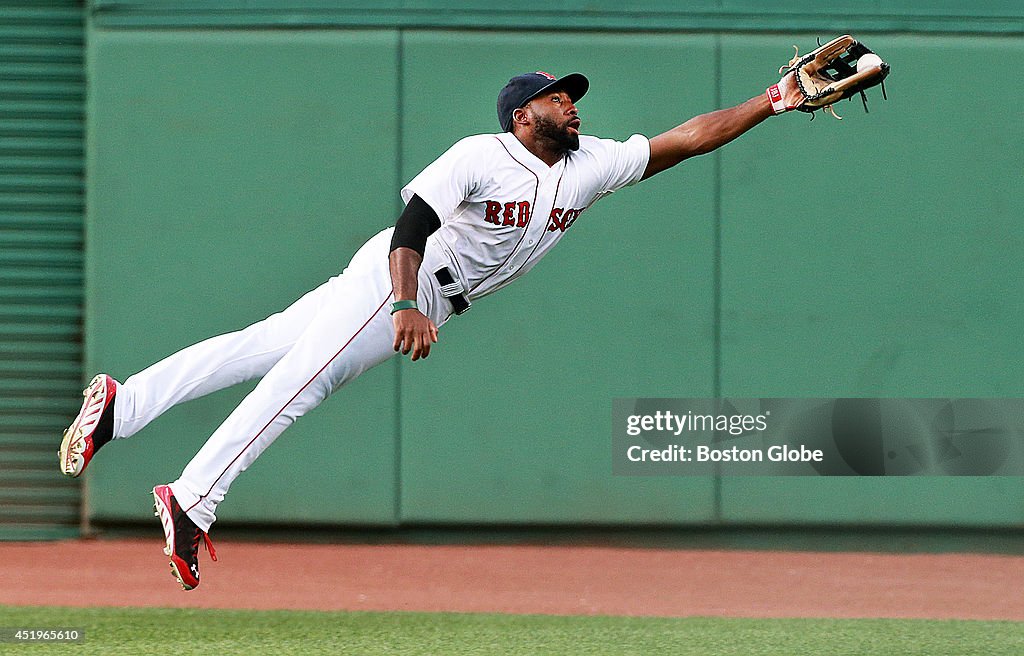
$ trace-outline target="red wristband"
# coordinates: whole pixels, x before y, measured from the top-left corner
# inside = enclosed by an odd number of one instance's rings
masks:
[[[772,106],[773,113],[777,115],[787,111],[787,108],[778,84],[767,87],[766,94]]]

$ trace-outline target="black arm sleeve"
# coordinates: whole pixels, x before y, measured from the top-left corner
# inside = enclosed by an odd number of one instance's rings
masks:
[[[423,255],[428,236],[440,228],[441,223],[435,211],[416,194],[410,200],[396,223],[391,245],[392,251],[400,247],[407,247]]]

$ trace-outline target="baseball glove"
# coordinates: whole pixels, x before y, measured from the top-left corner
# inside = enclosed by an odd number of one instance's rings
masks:
[[[884,86],[884,80],[890,72],[890,66],[864,45],[849,35],[844,35],[802,56],[796,48],[796,54],[787,65],[780,67],[779,72],[783,77],[778,84],[769,88],[768,95],[775,113],[796,109],[813,114],[821,108],[839,119],[832,105],[859,93],[867,110],[867,101],[864,90],[881,84],[883,99],[887,99]],[[794,83],[799,93],[793,93],[792,88]]]

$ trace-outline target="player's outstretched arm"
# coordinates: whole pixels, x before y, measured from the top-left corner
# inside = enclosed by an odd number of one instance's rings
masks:
[[[752,128],[773,114],[770,102],[763,94],[734,107],[719,110],[697,116],[670,130],[650,139],[651,155],[642,180],[672,167],[689,158],[710,152],[726,144]]]
[[[642,179],[648,178],[689,158],[710,152],[728,143],[776,113],[767,94],[760,95],[736,106],[699,115],[672,129],[650,139],[651,155]],[[786,84],[794,77],[789,73],[777,86],[788,101],[796,102],[798,92],[793,85]]]

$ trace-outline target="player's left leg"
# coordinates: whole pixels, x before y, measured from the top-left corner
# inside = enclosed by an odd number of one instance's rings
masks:
[[[298,342],[266,375],[214,433],[186,467],[180,478],[168,486],[157,486],[153,491],[156,514],[161,519],[172,572],[186,591],[199,585],[198,549],[201,541],[209,542],[207,533],[215,518],[216,507],[223,499],[232,481],[243,471],[296,419],[320,403],[333,389],[394,354],[391,344],[391,318],[386,306],[392,294],[389,287],[385,290],[375,289],[355,301],[343,304],[349,311],[324,311],[312,322]]]
[[[154,492],[176,575],[187,589],[198,584],[197,547],[216,518],[215,513],[234,479],[243,471],[292,423],[332,393],[370,368],[394,356],[393,341],[394,331],[388,305],[393,299],[387,256],[390,233],[383,238],[370,241],[331,289],[332,296],[291,349],[272,368],[208,440],[184,470],[180,478],[169,486],[170,495],[159,485]],[[439,326],[451,311],[451,305],[440,299],[437,283],[421,270],[419,299],[420,305]]]
[[[395,355],[393,348],[393,323],[387,307],[392,298],[389,280],[386,286],[373,284],[365,279],[350,279],[339,292],[338,307],[322,311],[294,346],[267,374],[217,429],[171,486],[178,501],[201,530],[208,530],[215,518],[214,512],[234,478],[243,471],[295,420],[315,407],[335,390],[370,368]]]

